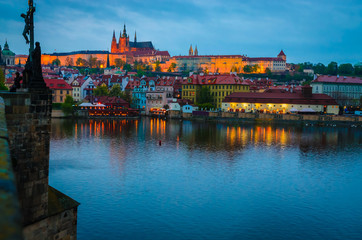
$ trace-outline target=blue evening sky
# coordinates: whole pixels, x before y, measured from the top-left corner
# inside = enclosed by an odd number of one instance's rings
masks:
[[[117,38],[125,23],[132,42],[137,30],[137,41],[152,41],[155,47],[160,50],[168,50],[171,55],[187,55],[190,44],[197,45],[200,55],[233,54],[244,54],[251,57],[275,57],[282,48],[287,56],[287,61],[296,63],[306,61],[328,63],[333,60],[342,63],[349,62],[353,64],[362,61],[362,0],[257,0],[175,0],[171,1],[161,0],[130,0],[126,1],[114,0],[34,0],[37,7],[35,17],[35,31],[36,41],[41,41],[42,51],[46,53],[82,50],[105,50],[110,49],[112,34],[115,29]],[[2,47],[7,38],[11,50],[18,54],[27,54],[27,47],[22,37],[24,23],[19,15],[27,10],[27,0],[0,0],[0,43]]]

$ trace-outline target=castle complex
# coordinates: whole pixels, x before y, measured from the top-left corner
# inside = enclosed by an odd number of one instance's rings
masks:
[[[190,71],[194,72],[227,73],[233,72],[238,73],[242,73],[246,72],[244,67],[248,66],[249,68],[254,67],[252,73],[264,73],[268,71],[275,72],[284,72],[286,69],[286,56],[282,49],[276,57],[249,57],[245,55],[199,55],[199,50],[195,44],[195,48],[191,45],[187,55],[171,57],[168,51],[159,51],[155,49],[151,41],[137,42],[136,31],[134,37],[134,41],[130,41],[130,36],[126,30],[126,25],[124,25],[117,41],[115,30],[111,41],[111,51],[79,51],[60,53],[44,54],[42,58],[42,64],[47,65],[51,64],[57,58],[62,66],[88,66],[76,60],[82,59],[88,62],[92,59],[97,59],[98,67],[103,68],[115,66],[119,59],[128,64],[133,64],[135,61],[154,66],[158,60],[162,72],[172,71],[177,72],[186,72]],[[17,55],[15,61],[24,64],[27,58],[27,55]]]

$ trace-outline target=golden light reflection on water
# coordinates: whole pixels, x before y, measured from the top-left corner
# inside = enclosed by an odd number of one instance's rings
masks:
[[[52,135],[59,137],[72,134],[75,139],[90,138],[100,139],[106,136],[119,136],[119,138],[128,138],[132,136],[141,136],[141,139],[154,138],[164,141],[169,141],[174,142],[169,146],[176,146],[177,150],[183,144],[187,145],[190,149],[197,147],[206,147],[212,151],[225,148],[238,149],[259,144],[264,144],[269,147],[273,145],[277,145],[283,147],[291,145],[300,145],[305,150],[307,146],[319,146],[324,147],[332,145],[337,145],[346,140],[346,134],[353,139],[356,138],[353,129],[303,128],[291,127],[278,127],[269,125],[263,126],[250,125],[246,126],[199,122],[179,121],[174,121],[155,118],[138,120],[84,120],[80,121],[58,120],[52,122],[59,122],[53,124]]]

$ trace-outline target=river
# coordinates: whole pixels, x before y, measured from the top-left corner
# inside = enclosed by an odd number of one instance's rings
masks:
[[[144,118],[136,120],[71,120],[53,119],[50,149],[50,163],[49,184],[81,203],[78,209],[78,240],[101,239],[307,239],[362,239],[362,130],[357,128],[336,128],[283,125],[252,125],[199,122]]]

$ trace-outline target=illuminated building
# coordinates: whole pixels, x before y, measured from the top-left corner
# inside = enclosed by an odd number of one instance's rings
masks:
[[[227,73],[234,72],[239,73],[243,73],[245,65],[255,66],[253,65],[258,65],[257,73],[265,73],[267,68],[273,72],[280,72],[286,70],[286,56],[282,50],[277,57],[268,57],[252,58],[242,55],[198,55],[198,51],[196,47],[194,52],[191,45],[189,51],[189,56],[175,56],[171,58],[163,64],[161,64],[162,71],[167,71],[172,63],[176,64],[175,72],[182,72],[189,71],[194,72]]]
[[[232,93],[237,92],[249,92],[249,85],[241,78],[233,74],[227,75],[205,75],[192,75],[188,78],[182,81],[182,99],[187,99],[192,101],[196,104],[198,101],[199,93],[202,87],[207,87],[213,100],[213,104],[218,108],[220,108],[223,99]]]
[[[222,103],[222,111],[245,112],[253,112],[257,111],[261,113],[277,113],[300,112],[316,113],[339,114],[339,107],[337,102],[330,96],[323,94],[312,94],[312,88],[309,86],[302,86],[302,92],[288,92],[284,93],[278,92],[250,93],[240,92],[231,94],[224,99]]]

